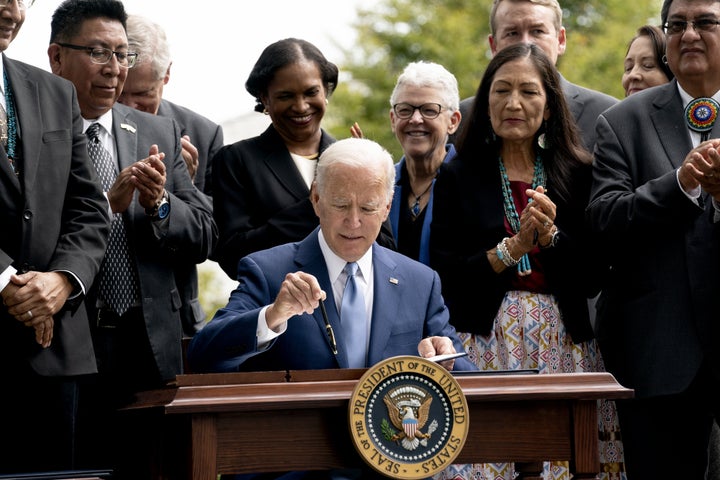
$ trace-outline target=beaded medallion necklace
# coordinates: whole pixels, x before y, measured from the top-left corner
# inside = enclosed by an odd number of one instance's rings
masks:
[[[3,70],[3,75],[5,99],[6,104],[7,124],[8,137],[7,144],[7,156],[16,175],[20,174],[19,173],[15,163],[15,158],[17,135],[17,128],[15,110],[13,100],[13,96],[10,90],[6,72],[7,71]]]
[[[520,231],[520,219],[512,197],[512,193],[509,179],[501,157],[498,158],[504,201],[504,211],[513,232],[516,234]],[[534,165],[534,169],[532,181],[532,188],[535,189],[539,186],[545,186],[546,179],[543,162],[539,156],[537,156]],[[524,276],[528,275],[532,272],[528,255],[526,252],[521,258],[517,266],[519,276]],[[533,202],[530,198],[528,203]]]

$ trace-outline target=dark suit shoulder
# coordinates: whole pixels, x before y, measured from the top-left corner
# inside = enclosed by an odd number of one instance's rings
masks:
[[[426,265],[412,258],[376,243],[373,246],[374,250],[373,252],[377,259],[389,261],[395,264],[395,268],[405,272],[412,272],[413,275],[428,275],[432,276],[434,270]]]
[[[249,138],[240,140],[231,144],[223,146],[218,152],[212,162],[221,161],[234,157],[248,157],[257,158],[269,155],[283,155],[290,159],[290,154],[282,138],[271,123],[266,130],[259,135]],[[328,146],[337,140],[322,129],[320,148],[321,153]]]
[[[52,73],[37,67],[18,60],[11,59],[3,56],[5,65],[9,76],[15,75],[19,78],[30,80],[41,83],[45,86],[64,90],[73,91],[75,90],[74,84],[68,80]]]
[[[113,106],[113,110],[115,114],[123,118],[133,119],[133,121],[137,121],[153,123],[157,122],[157,124],[174,122],[174,120],[166,117],[162,117],[138,110],[116,102]]]
[[[169,141],[171,145],[177,143],[179,146],[180,130],[179,125],[175,119],[171,118],[158,116],[131,108],[116,102],[113,107],[114,117],[121,122],[122,129],[122,122],[131,122],[137,125],[136,132],[139,138],[146,138],[153,136],[172,134],[172,137],[163,138]]]
[[[177,104],[165,99],[162,99],[158,111],[158,115],[161,116],[174,118],[182,125],[204,125],[206,128],[214,130],[220,128],[219,124],[211,120],[205,116],[195,111],[183,106]]]
[[[586,106],[590,106],[600,112],[618,103],[620,101],[612,96],[599,91],[577,85],[566,81],[562,86],[566,97],[580,97],[584,102]]]
[[[617,103],[603,112],[603,116],[610,121],[613,119],[621,120],[630,117],[637,117],[646,118],[648,113],[665,107],[669,103],[675,101],[681,109],[681,102],[675,86],[670,84],[665,84],[660,86],[645,89],[630,96]]]

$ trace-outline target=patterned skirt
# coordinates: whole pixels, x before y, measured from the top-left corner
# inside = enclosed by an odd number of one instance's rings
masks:
[[[604,371],[604,365],[595,340],[577,344],[573,343],[561,320],[557,302],[552,295],[520,291],[511,291],[506,294],[495,320],[493,330],[488,337],[465,333],[458,333],[470,358],[481,370],[537,370],[540,374],[555,373],[594,372]],[[598,427],[601,470],[600,480],[625,480],[622,444],[614,401],[601,399],[598,403]],[[513,463],[495,464],[461,464],[453,465],[434,476],[434,480],[463,480],[467,479],[512,480],[516,475]],[[571,478],[568,462],[545,462],[543,476],[544,480],[567,480]]]

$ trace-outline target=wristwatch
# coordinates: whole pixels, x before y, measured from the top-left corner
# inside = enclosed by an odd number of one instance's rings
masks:
[[[168,194],[165,189],[161,198],[156,204],[153,208],[149,208],[145,210],[146,215],[160,219],[165,219],[169,215],[170,211],[170,204],[168,198]]]

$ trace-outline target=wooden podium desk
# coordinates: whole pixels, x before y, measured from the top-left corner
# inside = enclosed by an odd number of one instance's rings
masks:
[[[148,478],[175,480],[215,480],[218,474],[324,469],[364,465],[354,449],[348,427],[348,403],[358,379],[365,370],[339,370],[180,375],[174,388],[142,393],[126,411],[129,421],[134,421],[138,435],[147,445],[138,449],[151,472]],[[524,479],[537,478],[542,460],[568,460],[575,479],[595,478],[599,471],[597,422],[597,400],[631,398],[634,392],[623,387],[608,373],[547,374],[491,374],[483,372],[456,376],[466,397],[470,411],[469,435],[455,463],[517,462]]]

